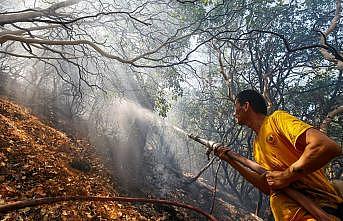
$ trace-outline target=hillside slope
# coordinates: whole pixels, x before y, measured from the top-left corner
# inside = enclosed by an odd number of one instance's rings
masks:
[[[87,196],[110,197],[119,196],[118,190],[123,190],[121,186],[117,185],[113,172],[117,168],[112,168],[109,164],[113,165],[113,161],[104,164],[94,146],[90,145],[87,141],[71,139],[65,134],[41,122],[41,120],[31,114],[30,110],[11,101],[4,97],[0,97],[0,207],[9,203],[45,197],[76,196]],[[0,220],[203,220],[204,217],[189,210],[161,205],[120,203],[120,202],[65,201],[65,202],[26,208],[4,214],[0,213]],[[212,191],[204,184],[197,182],[185,186],[186,177],[180,177],[179,172],[164,170],[162,174],[156,172],[155,177],[168,176],[167,183],[159,185],[150,185],[151,189],[144,191],[143,187],[142,191],[148,193],[158,190],[165,191],[170,190],[169,195],[163,197],[179,202],[184,202],[201,207],[207,210]],[[220,220],[259,220],[258,218],[240,208],[227,203],[218,198],[217,209]],[[156,197],[161,197],[157,191]]]
[[[81,140],[72,141],[63,133],[42,123],[39,119],[31,115],[28,110],[4,98],[0,98],[0,205],[21,200],[45,197],[82,195],[87,196],[117,196],[113,181],[96,154],[94,147]],[[64,202],[23,209],[0,215],[0,220],[159,220],[158,216],[151,215],[147,217],[141,214],[136,207],[116,202]]]

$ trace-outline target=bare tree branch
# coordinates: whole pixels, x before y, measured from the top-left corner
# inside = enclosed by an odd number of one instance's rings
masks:
[[[326,42],[326,37],[323,33],[320,42],[322,44],[314,44],[302,46],[300,47],[292,48],[289,43],[285,36],[272,31],[263,30],[259,30],[255,29],[245,33],[241,35],[241,36],[250,34],[254,32],[265,33],[271,34],[277,36],[282,39],[283,42],[288,52],[294,52],[308,49],[319,48],[319,49],[325,58],[326,59],[336,64],[338,68],[338,69],[343,70],[343,57],[340,52],[339,52],[333,47]]]
[[[4,35],[0,36],[0,44],[2,44],[9,40],[21,42],[29,44],[35,44],[56,45],[88,45],[90,46],[103,56],[107,57],[108,58],[117,60],[123,63],[126,63],[131,64],[135,61],[139,59],[140,58],[135,58],[131,60],[127,60],[115,55],[110,54],[104,51],[98,46],[92,42],[87,40],[44,40],[28,38],[18,36],[14,35]]]
[[[58,3],[53,4],[53,5],[46,9],[42,9],[40,10],[36,9],[28,10],[23,12],[23,11],[17,13],[1,14],[0,17],[0,25],[10,24],[18,22],[29,22],[33,19],[51,14],[55,13],[55,11],[61,8],[69,7],[70,6],[78,3],[82,0],[66,0],[66,1]]]
[[[335,108],[335,109],[328,113],[328,114],[320,126],[320,130],[326,133],[327,131],[327,129],[332,120],[335,116],[340,114],[343,113],[343,105],[341,106],[339,106]]]
[[[341,17],[342,5],[341,7],[342,1],[340,0],[336,0],[336,10],[335,15],[332,21],[331,20],[331,24],[325,32],[321,35],[320,42],[323,45],[328,46],[326,39],[331,32],[336,28],[339,23]],[[320,50],[325,59],[326,59],[336,64],[338,68],[338,69],[343,70],[343,57],[341,52],[337,52],[337,54],[341,57],[338,57],[329,50],[326,48],[321,48]]]
[[[214,45],[213,45],[215,50],[216,50],[218,55],[218,59],[220,70],[220,72],[224,79],[225,83],[227,87],[227,95],[230,100],[234,103],[235,99],[235,95],[233,91],[233,85],[234,87],[233,80],[233,75],[234,74],[230,73],[230,77],[225,71],[224,64],[222,58],[222,54],[221,50]]]

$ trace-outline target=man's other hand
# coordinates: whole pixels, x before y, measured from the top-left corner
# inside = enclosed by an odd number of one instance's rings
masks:
[[[293,177],[289,169],[287,169],[283,171],[267,171],[266,174],[266,179],[268,184],[271,189],[281,189],[285,187],[289,186],[290,183],[294,181],[293,178]]]

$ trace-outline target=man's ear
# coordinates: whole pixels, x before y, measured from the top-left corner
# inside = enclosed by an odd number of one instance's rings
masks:
[[[245,112],[248,111],[249,108],[251,107],[249,102],[247,100],[246,103],[245,101],[243,105],[242,105]]]

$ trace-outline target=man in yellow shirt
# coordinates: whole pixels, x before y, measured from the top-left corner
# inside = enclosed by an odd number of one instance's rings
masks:
[[[264,97],[257,92],[252,90],[244,90],[237,95],[235,106],[235,117],[238,124],[247,126],[253,130],[256,134],[253,147],[255,161],[268,171],[264,176],[259,176],[248,170],[243,166],[239,166],[238,171],[249,181],[263,192],[270,195],[270,203],[273,214],[276,221],[291,220],[315,220],[311,215],[298,204],[287,196],[278,190],[288,186],[297,190],[306,196],[328,213],[332,215],[332,220],[339,220],[342,216],[342,199],[338,194],[325,176],[321,168],[327,164],[331,159],[341,154],[341,149],[338,144],[321,132],[316,129],[284,111],[276,111],[267,117],[267,107]],[[226,148],[222,147],[215,150],[215,154],[219,156],[223,159],[230,162],[229,158],[225,156]]]

